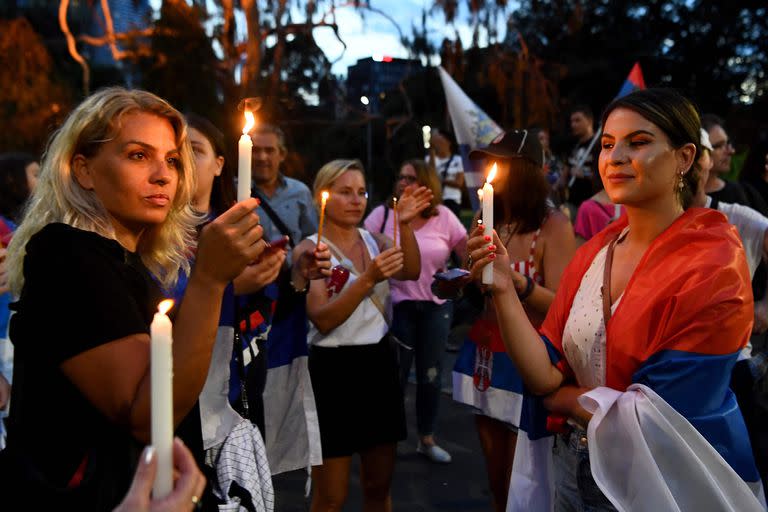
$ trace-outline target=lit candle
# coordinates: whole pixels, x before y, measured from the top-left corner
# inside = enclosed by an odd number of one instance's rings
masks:
[[[243,134],[239,140],[238,145],[238,172],[237,201],[243,201],[251,196],[251,170],[252,148],[252,142],[249,133],[255,124],[255,119],[253,113],[249,111],[245,111],[246,122],[242,132]]]
[[[482,189],[482,216],[484,232],[484,236],[492,236],[494,223],[493,216],[493,206],[494,190],[491,184],[497,172],[497,164],[494,163],[488,175],[485,183]],[[493,265],[489,264],[484,267],[482,273],[482,284],[493,284]],[[490,246],[492,241],[486,245]]]
[[[160,303],[151,325],[151,442],[155,449],[157,461],[157,470],[153,488],[153,499],[160,499],[168,495],[173,490],[173,461],[172,454],[173,432],[172,348],[172,323],[166,314],[173,305],[173,300],[168,299]]]
[[[329,192],[324,190],[321,194],[321,203],[319,224],[317,241],[318,245],[322,237],[325,211],[327,201],[329,197]]]
[[[423,144],[425,149],[429,149],[430,147],[431,133],[431,127],[425,124],[422,128],[423,140]]]
[[[398,199],[393,197],[393,242],[395,247],[397,246],[398,224],[399,224],[398,213]]]

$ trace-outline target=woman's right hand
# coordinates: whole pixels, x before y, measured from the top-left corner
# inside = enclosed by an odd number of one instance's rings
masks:
[[[364,277],[366,277],[374,284],[389,278],[400,271],[403,267],[404,263],[404,254],[401,247],[393,247],[383,251],[374,259],[372,263],[364,273]]]
[[[259,223],[259,217],[254,211],[259,204],[258,198],[250,198],[236,204],[203,228],[199,238],[194,271],[219,284],[226,284],[242,273],[247,265],[257,260],[266,248],[266,243],[262,240],[263,230]]]
[[[503,293],[509,291],[515,291],[508,254],[496,231],[492,231],[492,236],[484,235],[483,226],[477,226],[471,234],[467,244],[467,252],[469,256],[469,270],[473,279],[479,283],[481,282],[483,268],[489,264],[493,264],[494,272],[493,284],[484,286],[486,290],[497,293]]]
[[[169,495],[160,499],[154,499],[150,497],[157,469],[157,459],[152,448],[148,446],[143,452],[131,486],[123,500],[113,512],[170,512],[191,511],[196,509],[206,484],[206,479],[198,467],[191,452],[179,439],[175,438],[173,444],[173,457],[174,469],[178,476],[175,480],[173,488]]]

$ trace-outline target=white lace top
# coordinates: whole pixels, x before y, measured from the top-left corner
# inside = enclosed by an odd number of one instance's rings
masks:
[[[597,254],[582,279],[571,308],[563,334],[563,350],[566,358],[577,379],[579,386],[593,388],[605,385],[605,357],[606,333],[603,315],[602,288],[608,246],[604,246]],[[611,307],[613,313],[621,300],[621,295]]]

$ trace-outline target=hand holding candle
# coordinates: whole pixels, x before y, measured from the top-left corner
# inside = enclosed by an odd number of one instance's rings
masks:
[[[493,228],[494,224],[493,215],[493,205],[494,191],[491,183],[495,177],[497,172],[497,164],[494,163],[488,175],[485,183],[482,189],[482,215],[484,235],[493,237]],[[493,265],[488,265],[483,268],[482,275],[482,284],[493,284]],[[491,242],[487,243],[490,247]]]
[[[173,460],[172,456],[173,430],[172,324],[166,313],[170,310],[173,305],[174,301],[169,299],[161,302],[158,306],[158,311],[154,316],[151,327],[151,441],[156,451],[157,463],[157,471],[153,487],[153,497],[157,500],[168,495],[173,490]]]
[[[321,191],[321,202],[319,224],[317,240],[317,244],[318,246],[322,238],[324,221],[325,210],[327,201],[330,195],[328,191]]]
[[[249,111],[245,111],[246,122],[242,132],[243,134],[239,140],[238,145],[238,170],[237,199],[238,203],[250,197],[251,193],[251,173],[252,151],[252,142],[249,133],[253,128],[255,124],[255,119],[253,113]]]

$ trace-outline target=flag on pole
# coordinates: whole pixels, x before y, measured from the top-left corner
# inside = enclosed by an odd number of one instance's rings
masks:
[[[621,88],[616,98],[620,98],[638,90],[641,90],[646,88],[642,71],[638,61],[633,66],[627,78]]]
[[[438,67],[442,85],[445,93],[447,106],[459,148],[465,173],[465,181],[473,207],[477,209],[478,203],[476,189],[482,186],[485,178],[483,169],[475,168],[468,157],[470,151],[475,148],[487,146],[504,130],[469,98],[443,67]]]

